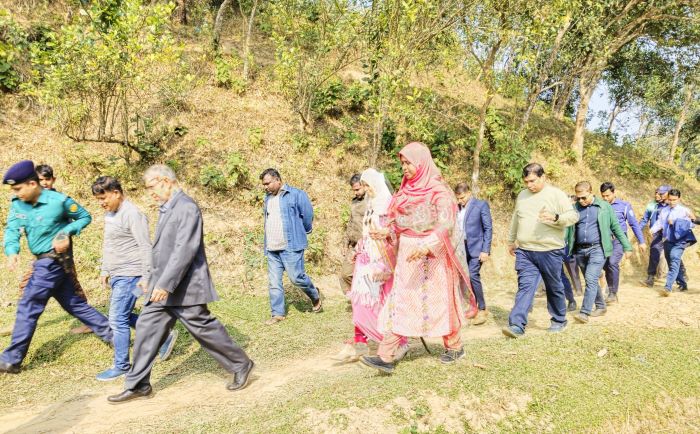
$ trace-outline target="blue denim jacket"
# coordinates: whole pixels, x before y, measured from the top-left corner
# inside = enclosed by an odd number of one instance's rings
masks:
[[[285,237],[287,242],[285,250],[292,251],[297,251],[304,250],[308,247],[307,234],[312,232],[313,212],[313,208],[308,196],[304,191],[284,184],[280,190],[280,209]],[[265,224],[267,224],[267,205],[270,195],[267,193],[264,203],[264,212]],[[267,253],[267,241],[265,236],[265,253]]]

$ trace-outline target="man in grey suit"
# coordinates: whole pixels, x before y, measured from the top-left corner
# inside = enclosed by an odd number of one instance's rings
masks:
[[[146,302],[136,326],[133,363],[130,370],[126,375],[125,390],[119,394],[107,397],[110,403],[116,404],[151,395],[150,372],[159,348],[178,319],[203,348],[216,359],[223,368],[233,375],[232,380],[226,387],[231,391],[245,388],[255,364],[238,345],[234,343],[224,327],[208,310],[207,303],[219,300],[208,269],[203,238],[203,222],[201,212],[195,201],[180,189],[174,172],[169,167],[162,165],[153,165],[144,173],[144,181],[149,194],[161,206],[152,253],[153,257],[151,278],[147,286]]]

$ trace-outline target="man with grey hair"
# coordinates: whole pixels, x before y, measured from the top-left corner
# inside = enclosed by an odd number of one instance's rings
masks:
[[[168,332],[178,319],[203,348],[216,359],[222,367],[232,374],[232,381],[226,386],[230,390],[241,390],[247,383],[255,364],[238,345],[234,343],[224,327],[208,310],[207,303],[219,300],[209,272],[203,239],[203,222],[201,212],[195,201],[180,189],[173,169],[163,165],[156,165],[149,168],[144,175],[146,189],[153,200],[161,206],[152,251],[152,269],[147,288],[146,302],[137,322],[133,364],[126,376],[125,391],[107,398],[110,403],[116,404],[151,395],[150,372],[159,348],[167,338]]]

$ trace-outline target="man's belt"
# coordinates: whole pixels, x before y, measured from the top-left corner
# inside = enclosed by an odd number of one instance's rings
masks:
[[[35,255],[36,259],[38,260],[48,258],[53,259],[57,259],[58,255],[54,250],[50,250],[50,251],[43,253]]]
[[[598,243],[578,243],[580,244],[575,244],[575,250],[581,249],[585,249],[593,247],[598,245]]]

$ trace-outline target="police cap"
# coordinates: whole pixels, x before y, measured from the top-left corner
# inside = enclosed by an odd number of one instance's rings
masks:
[[[11,166],[6,172],[3,178],[3,184],[7,184],[12,185],[19,184],[24,182],[31,178],[35,178],[36,176],[34,164],[31,160],[23,160]]]

